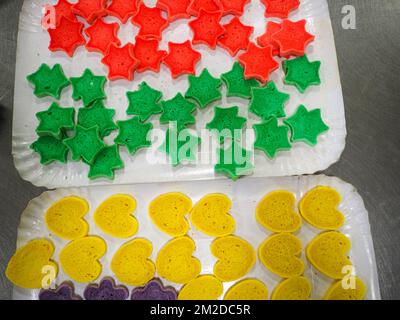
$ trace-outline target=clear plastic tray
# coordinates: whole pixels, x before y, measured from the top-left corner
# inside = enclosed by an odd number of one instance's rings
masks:
[[[48,108],[52,100],[36,98],[30,85],[25,78],[39,67],[41,63],[55,64],[60,63],[68,76],[80,76],[85,68],[90,67],[95,74],[107,75],[107,68],[100,63],[101,55],[97,53],[88,53],[84,47],[80,47],[72,59],[60,52],[53,53],[48,50],[49,35],[40,25],[42,5],[56,1],[42,0],[25,0],[20,17],[17,55],[12,152],[14,156],[15,165],[22,178],[38,186],[45,186],[49,188],[93,185],[212,179],[216,178],[213,163],[183,166],[175,168],[168,164],[150,165],[146,159],[146,152],[140,152],[134,157],[129,156],[125,148],[121,148],[121,155],[125,163],[125,169],[118,171],[114,181],[102,180],[90,181],[87,177],[88,167],[81,162],[69,161],[67,165],[57,163],[46,166],[40,165],[38,156],[29,147],[36,139],[35,129],[38,124],[35,114]],[[301,96],[293,86],[283,85],[283,73],[281,69],[273,74],[271,79],[275,81],[279,89],[290,94],[291,98],[286,108],[287,114],[291,115],[301,103],[310,109],[321,108],[323,118],[331,129],[321,136],[316,148],[298,142],[290,152],[282,152],[273,160],[269,160],[261,151],[255,153],[255,177],[302,175],[324,170],[338,160],[345,146],[346,129],[343,100],[334,41],[329,12],[326,0],[302,0],[300,8],[290,18],[294,20],[307,19],[307,29],[316,36],[316,40],[308,47],[307,52],[311,60],[322,60],[321,85],[311,88]],[[187,77],[183,76],[173,81],[168,69],[163,65],[160,73],[135,74],[135,80],[131,82],[124,81],[110,82],[106,85],[107,105],[116,109],[116,120],[127,119],[126,110],[128,103],[124,92],[135,90],[142,81],[146,81],[152,86],[162,91],[165,99],[169,99],[179,92],[186,92],[188,85]],[[204,46],[196,46],[203,56],[197,67],[198,74],[206,66],[215,77],[231,69],[234,60],[227,52],[220,48],[213,52]],[[264,7],[259,0],[253,0],[247,7],[242,22],[255,27],[253,39],[264,33],[267,20],[264,16]],[[178,20],[170,25],[165,32],[160,47],[166,50],[168,41],[181,42],[192,37],[191,32],[186,20]],[[248,117],[248,129],[260,120],[248,111],[248,100],[236,98],[224,99],[221,105],[226,106],[238,105],[240,109],[240,115]],[[203,110],[198,110],[196,117],[198,130],[203,129],[213,116],[213,106]],[[123,43],[128,41],[133,42],[138,28],[129,23],[121,27],[119,35]],[[72,101],[70,87],[63,92],[61,105],[79,107],[81,103]],[[166,156],[157,150],[162,141],[157,141],[150,151],[162,160]],[[205,158],[216,151],[203,148],[199,151]],[[153,121],[155,129],[160,127],[157,116]],[[112,144],[114,134],[105,140]],[[156,1],[144,1],[151,5]],[[112,18],[106,18],[110,21],[117,21]]]
[[[353,186],[338,179],[321,175],[313,176],[274,178],[252,178],[241,180],[235,184],[225,180],[172,183],[99,186],[69,189],[60,189],[44,193],[39,197],[31,201],[22,215],[18,235],[17,247],[22,246],[32,239],[44,237],[52,240],[57,248],[53,257],[57,262],[59,250],[69,241],[64,241],[49,232],[46,227],[43,217],[47,209],[56,201],[65,196],[74,195],[86,198],[90,204],[90,210],[86,217],[90,227],[90,234],[100,236],[106,240],[108,245],[108,251],[101,261],[103,265],[103,272],[99,279],[105,276],[113,276],[109,266],[111,259],[118,248],[127,241],[108,236],[96,227],[92,219],[92,215],[97,206],[111,195],[118,193],[130,194],[136,198],[138,204],[135,214],[139,222],[139,230],[135,237],[145,237],[153,242],[153,254],[151,258],[154,261],[159,250],[171,238],[157,229],[151,221],[147,212],[147,208],[152,199],[163,193],[176,191],[184,193],[191,197],[194,203],[208,193],[220,192],[229,196],[232,200],[233,204],[230,212],[236,221],[236,227],[235,234],[248,240],[255,249],[271,234],[261,227],[255,220],[255,207],[265,194],[277,189],[285,189],[293,192],[298,202],[306,192],[318,185],[324,185],[333,187],[342,195],[342,201],[338,208],[345,215],[346,221],[341,231],[350,238],[352,245],[349,255],[355,267],[355,272],[366,284],[368,288],[366,299],[380,299],[380,294],[375,257],[368,216],[362,199]],[[213,238],[204,235],[192,228],[188,233],[196,242],[197,249],[194,254],[202,262],[202,274],[212,273],[215,259],[210,252],[209,246]],[[312,281],[313,289],[312,298],[320,299],[333,281],[320,274],[307,262],[303,249],[302,257],[306,266],[305,276]],[[270,293],[281,279],[267,271],[258,260],[255,266],[245,277],[255,277],[265,282]],[[304,248],[320,231],[304,223],[301,229],[296,234],[301,240]],[[27,290],[15,287],[13,295],[14,299],[37,299],[39,290]],[[58,284],[67,279],[61,268],[56,283]],[[82,293],[86,285],[76,284],[77,293]],[[224,283],[226,291],[233,283]],[[174,285],[178,290],[181,286]]]

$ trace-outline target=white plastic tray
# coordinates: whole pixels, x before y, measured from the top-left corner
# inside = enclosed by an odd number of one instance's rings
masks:
[[[108,251],[101,261],[103,265],[103,273],[99,279],[105,276],[113,276],[109,268],[110,261],[119,246],[127,241],[108,236],[96,227],[91,218],[96,207],[109,196],[118,193],[132,194],[137,200],[138,205],[135,214],[139,222],[139,230],[135,237],[145,237],[151,240],[154,246],[152,258],[154,262],[159,249],[171,238],[155,228],[148,215],[147,208],[151,200],[160,194],[175,191],[183,192],[192,198],[194,203],[208,193],[219,192],[226,194],[232,199],[233,204],[230,212],[237,222],[235,234],[248,240],[255,249],[271,234],[256,223],[255,216],[255,207],[265,194],[277,189],[285,189],[293,192],[298,202],[306,192],[318,185],[324,185],[334,187],[342,196],[342,201],[339,207],[347,219],[341,231],[350,238],[352,245],[349,255],[354,265],[356,274],[366,283],[368,288],[366,299],[380,299],[380,295],[376,264],[368,217],[363,201],[353,186],[338,179],[322,176],[289,177],[281,178],[251,178],[232,183],[226,180],[149,184],[142,184],[118,186],[100,186],[69,189],[60,189],[44,193],[30,203],[22,215],[18,235],[17,246],[19,247],[36,238],[45,237],[51,239],[57,248],[53,257],[57,262],[59,251],[67,242],[48,232],[43,217],[48,207],[63,196],[76,195],[86,198],[90,204],[90,210],[86,217],[89,223],[91,235],[99,235],[107,241]],[[212,273],[215,259],[210,252],[209,246],[213,238],[206,236],[191,228],[189,235],[195,240],[197,248],[194,255],[202,261],[202,274]],[[302,257],[306,265],[305,276],[311,280],[313,285],[312,298],[317,299],[322,297],[332,281],[327,278],[311,267],[306,258],[303,250]],[[267,271],[258,260],[256,265],[246,277],[256,277],[265,282],[270,293],[281,279]],[[320,232],[304,222],[300,231],[296,233],[305,247],[311,239]],[[27,290],[15,287],[13,295],[14,299],[37,299],[39,290]],[[60,273],[56,281],[58,285],[67,278],[60,267]],[[78,294],[82,294],[85,285],[80,284],[76,286]],[[224,283],[225,291],[233,283]],[[181,286],[174,285],[178,290]]]
[[[47,32],[42,29],[40,23],[42,4],[56,2],[47,0],[25,0],[20,17],[17,57],[14,110],[13,140],[12,149],[16,167],[22,178],[36,185],[50,188],[93,185],[115,183],[113,184],[211,179],[215,178],[213,164],[183,166],[175,168],[168,164],[151,165],[146,160],[146,152],[140,152],[134,157],[129,156],[125,148],[120,148],[125,168],[117,173],[114,181],[102,180],[90,181],[87,177],[88,167],[81,162],[69,161],[67,165],[57,163],[46,166],[40,165],[38,156],[29,147],[36,139],[35,129],[38,124],[35,114],[48,108],[52,99],[38,99],[33,95],[33,91],[25,78],[39,67],[41,63],[55,64],[60,63],[63,67],[67,76],[80,76],[85,68],[90,67],[95,74],[107,75],[107,68],[100,62],[101,54],[87,52],[85,48],[79,48],[72,59],[60,52],[53,53],[48,50],[49,37]],[[300,9],[289,17],[294,20],[307,19],[307,29],[317,37],[307,50],[311,60],[321,60],[321,86],[311,88],[304,95],[300,95],[294,87],[283,85],[283,73],[281,69],[273,74],[272,79],[276,82],[279,89],[290,94],[291,98],[286,108],[287,115],[291,115],[301,103],[310,109],[321,108],[323,118],[331,129],[320,137],[318,145],[314,148],[302,143],[296,143],[290,152],[281,152],[275,160],[270,160],[261,152],[256,152],[254,177],[302,175],[324,170],[338,160],[345,146],[346,129],[343,100],[332,28],[326,0],[303,0]],[[128,119],[125,112],[128,105],[125,92],[129,90],[136,90],[141,81],[146,81],[152,86],[162,91],[165,99],[169,99],[179,92],[186,92],[188,85],[187,77],[183,76],[173,81],[168,69],[163,65],[159,74],[153,73],[136,74],[133,82],[122,81],[110,82],[106,85],[107,105],[116,109],[116,120]],[[204,46],[196,46],[203,56],[197,67],[198,74],[206,66],[215,77],[231,69],[234,60],[227,52],[220,48],[213,52]],[[263,16],[264,8],[259,0],[254,0],[246,8],[242,21],[255,27],[254,38],[263,34],[267,19]],[[161,48],[166,49],[169,41],[181,42],[192,37],[191,32],[185,20],[178,20],[170,25],[164,33]],[[239,105],[240,115],[249,117],[248,128],[260,121],[256,116],[248,112],[248,100],[236,98],[223,99],[222,106]],[[128,23],[120,28],[119,36],[123,43],[133,40],[139,29]],[[213,106],[197,112],[197,129],[201,129],[213,118]],[[70,87],[63,92],[60,105],[80,107],[80,103],[72,100]],[[152,152],[162,159],[166,156],[156,150],[163,141],[159,141],[153,145]],[[201,152],[205,157],[211,152],[202,147]],[[153,121],[155,128],[160,128],[157,116]],[[111,144],[115,135],[111,135],[106,141]],[[144,3],[154,4],[155,0]],[[111,21],[117,21],[112,18],[106,18]]]

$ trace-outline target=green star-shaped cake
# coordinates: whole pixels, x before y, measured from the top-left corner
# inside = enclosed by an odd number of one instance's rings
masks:
[[[302,141],[314,147],[317,143],[318,136],[325,132],[329,130],[329,128],[322,119],[321,113],[321,109],[316,109],[309,111],[302,105],[300,105],[296,112],[290,117],[284,120],[284,123],[290,127],[291,133],[291,141],[294,142],[298,141]]]
[[[221,75],[221,78],[225,83],[227,87],[227,97],[238,97],[247,99],[251,97],[251,89],[259,87],[260,85],[258,81],[254,79],[250,79],[246,80],[244,76],[244,70],[242,66],[236,61],[233,66],[231,71],[228,72]]]
[[[106,108],[102,100],[97,100],[88,107],[80,108],[78,112],[78,124],[83,127],[88,128],[95,126],[99,127],[99,133],[101,137],[105,137],[109,135],[112,131],[118,128],[114,122],[113,118],[115,114],[115,110]]]
[[[197,109],[195,104],[192,103],[183,97],[181,93],[178,93],[175,97],[170,100],[164,101],[161,102],[162,109],[162,113],[160,117],[160,124],[166,124],[170,122],[177,124],[178,129],[181,129],[187,125],[194,124],[196,120],[192,113]]]
[[[278,118],[286,116],[285,112],[284,107],[290,97],[289,95],[279,91],[276,86],[274,82],[270,81],[265,87],[259,88],[252,88],[251,97],[251,101],[249,106],[249,110],[264,120],[268,120],[269,118],[273,116]]]
[[[201,142],[200,137],[192,135],[189,129],[185,129],[177,130],[177,128],[172,126],[168,129],[166,133],[166,137],[162,146],[161,144],[160,150],[168,154],[170,159],[171,164],[175,167],[185,162],[193,163],[196,159],[196,155],[198,152],[198,146]]]
[[[127,115],[134,115],[139,117],[140,121],[145,122],[153,115],[159,114],[163,111],[159,102],[162,97],[162,93],[150,87],[146,82],[142,82],[139,86],[139,90],[132,92],[127,92],[127,96],[129,103],[127,111]]]
[[[114,171],[118,169],[122,169],[124,166],[122,159],[120,157],[117,144],[112,146],[108,146],[101,150],[96,156],[93,162],[90,166],[89,174],[88,175],[89,179],[93,180],[99,178],[103,178],[114,179]]]
[[[220,143],[224,142],[226,138],[231,138],[233,139],[240,138],[237,133],[243,129],[247,120],[245,118],[238,116],[239,107],[235,106],[235,107],[226,108],[216,107],[215,110],[215,114],[213,120],[206,125],[206,128],[210,130],[214,130],[218,131]]]
[[[185,95],[186,98],[192,99],[198,103],[201,109],[206,107],[213,102],[223,99],[220,90],[222,83],[220,79],[215,78],[211,75],[207,69],[204,69],[199,77],[189,75],[189,87]]]
[[[309,62],[307,55],[303,56],[299,57],[289,60],[283,61],[283,68],[286,75],[284,79],[285,84],[293,85],[303,94],[307,88],[313,85],[320,85],[321,83],[319,72],[321,64],[320,61]]]
[[[279,126],[278,121],[274,116],[267,121],[263,123],[254,125],[255,135],[256,139],[254,144],[254,148],[263,151],[269,158],[273,159],[276,155],[278,151],[289,150],[291,149],[291,145],[289,141],[288,135],[289,129],[287,126]]]
[[[139,149],[144,148],[151,146],[151,142],[148,138],[148,133],[152,130],[153,126],[151,123],[141,123],[139,117],[135,117],[125,121],[117,121],[117,125],[119,128],[119,132],[118,136],[114,140],[116,144],[121,145],[125,145],[131,155],[134,155]]]
[[[29,147],[39,154],[40,158],[40,164],[47,165],[53,162],[58,161],[62,163],[66,163],[67,161],[68,148],[65,145],[61,139],[58,139],[52,136],[41,136]]]
[[[235,181],[239,179],[240,177],[251,174],[253,172],[254,166],[252,162],[252,157],[253,153],[245,149],[237,142],[232,142],[227,149],[222,148],[218,149],[218,161],[215,167],[215,172],[226,175],[229,178]]]
[[[62,137],[64,131],[74,129],[75,124],[74,121],[75,112],[74,108],[64,108],[60,107],[57,103],[53,103],[46,111],[39,112],[35,115],[39,121],[39,125],[36,130],[36,132],[39,136],[44,135],[51,135],[58,139]]]
[[[72,154],[72,159],[76,161],[83,159],[87,164],[92,164],[94,160],[97,155],[105,146],[104,142],[100,139],[99,131],[97,126],[90,128],[85,128],[77,124],[75,131],[75,136],[64,140],[64,144],[71,150]]]
[[[94,75],[90,69],[86,69],[81,77],[74,77],[70,78],[71,83],[73,88],[73,99],[77,101],[82,100],[85,107],[89,106],[93,102],[99,99],[103,99],[106,97],[104,89],[104,86],[106,82],[106,77],[102,76],[98,76]]]
[[[46,64],[42,64],[36,72],[31,74],[27,76],[27,80],[34,86],[34,94],[39,98],[50,96],[54,97],[58,100],[60,99],[62,90],[66,87],[69,86],[70,82],[66,77],[60,64],[54,65],[52,69]]]

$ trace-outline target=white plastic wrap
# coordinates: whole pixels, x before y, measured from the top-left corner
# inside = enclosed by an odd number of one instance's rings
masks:
[[[87,52],[84,47],[80,47],[72,59],[61,52],[53,53],[48,50],[49,38],[48,34],[40,25],[42,5],[56,2],[47,0],[25,0],[20,17],[17,57],[14,110],[13,141],[13,153],[16,167],[22,178],[36,185],[50,188],[91,185],[212,179],[216,178],[213,163],[175,167],[168,164],[150,165],[146,159],[146,152],[142,151],[134,157],[129,156],[125,148],[120,148],[122,158],[125,163],[125,169],[118,171],[114,181],[102,180],[91,181],[87,178],[88,166],[80,162],[69,161],[67,165],[56,163],[46,166],[40,165],[38,155],[28,147],[36,140],[35,130],[38,124],[35,114],[48,108],[52,100],[49,98],[39,99],[34,96],[32,87],[26,80],[26,76],[37,70],[41,63],[55,64],[60,63],[63,67],[67,76],[80,76],[85,68],[90,67],[95,74],[106,75],[108,70],[101,63],[101,54]],[[311,88],[301,95],[294,87],[283,84],[283,70],[279,70],[272,75],[271,79],[275,81],[279,89],[290,94],[291,98],[286,107],[287,116],[293,114],[299,105],[303,104],[310,109],[321,108],[323,118],[331,129],[321,136],[317,147],[311,147],[303,143],[296,143],[291,151],[279,153],[275,160],[270,160],[261,152],[257,151],[255,157],[255,177],[309,174],[325,169],[338,160],[345,146],[346,131],[343,100],[332,28],[326,0],[302,0],[300,9],[289,17],[295,21],[306,18],[308,31],[316,35],[315,41],[308,47],[307,52],[311,60],[322,60],[321,75],[322,84]],[[122,81],[108,82],[106,88],[108,106],[116,109],[116,120],[127,120],[126,110],[128,103],[124,92],[135,90],[142,81],[146,81],[155,88],[162,91],[165,99],[169,99],[179,92],[185,93],[188,87],[187,77],[183,76],[173,81],[166,66],[162,66],[160,73],[152,73],[136,74],[133,82]],[[202,60],[197,66],[197,73],[207,66],[212,75],[218,76],[230,70],[234,60],[227,52],[220,48],[214,51],[208,49],[204,46],[194,46],[202,55]],[[263,34],[267,20],[264,16],[264,7],[259,0],[253,0],[247,7],[242,22],[255,27],[253,39]],[[186,20],[178,20],[170,25],[164,32],[160,47],[166,50],[168,41],[181,42],[192,37]],[[226,107],[236,105],[240,108],[240,115],[248,117],[247,128],[251,129],[253,124],[260,121],[256,116],[248,112],[248,100],[237,98],[224,98],[221,104]],[[213,116],[213,106],[196,112],[196,130],[203,129]],[[119,36],[123,43],[132,42],[139,29],[129,22],[121,27]],[[60,103],[64,106],[74,106],[77,110],[82,104],[72,100],[70,87],[64,90]],[[157,150],[160,144],[154,144],[151,152],[162,159],[166,156]],[[207,150],[203,147],[199,152],[206,157],[215,150]],[[156,129],[160,127],[157,116],[152,121]],[[105,140],[112,144],[113,134]],[[154,0],[144,2],[150,5],[155,4]],[[113,18],[107,17],[108,21],[118,21]],[[224,97],[226,90],[223,85]]]
[[[349,256],[355,267],[355,272],[366,284],[368,288],[366,299],[380,299],[380,294],[375,257],[368,216],[362,199],[353,186],[338,179],[321,175],[313,176],[274,178],[252,178],[241,180],[235,184],[225,180],[169,183],[125,185],[121,186],[98,186],[70,189],[60,189],[44,193],[39,197],[31,201],[22,215],[18,235],[17,247],[22,246],[32,239],[45,237],[52,240],[57,250],[52,258],[57,262],[59,252],[68,241],[64,241],[48,231],[43,218],[46,211],[54,202],[65,196],[74,195],[86,198],[90,204],[90,210],[86,217],[90,227],[89,235],[98,235],[107,241],[108,249],[106,254],[101,260],[103,267],[103,272],[99,279],[105,276],[113,276],[109,266],[111,259],[120,245],[128,241],[111,237],[102,232],[93,222],[92,216],[94,211],[100,203],[113,194],[120,193],[130,194],[136,198],[138,204],[135,215],[139,223],[139,230],[135,237],[145,237],[152,241],[154,249],[151,258],[154,262],[160,248],[171,238],[157,229],[151,221],[147,212],[148,205],[156,196],[168,192],[182,192],[191,197],[194,203],[207,194],[217,192],[224,193],[232,199],[233,204],[230,212],[236,221],[236,229],[234,234],[247,239],[256,249],[270,234],[255,221],[255,209],[258,202],[269,192],[278,189],[285,189],[294,193],[298,202],[306,192],[318,185],[324,185],[333,187],[342,195],[342,201],[338,208],[345,216],[345,225],[340,231],[350,238],[352,246]],[[197,248],[194,254],[202,262],[202,274],[212,273],[215,259],[210,252],[209,246],[213,239],[192,228],[188,233],[195,241]],[[301,256],[306,266],[305,276],[312,281],[313,289],[312,298],[320,299],[333,281],[320,274],[306,260],[304,250]],[[255,266],[245,277],[255,277],[265,282],[270,293],[281,279],[267,271],[258,259]],[[301,240],[304,248],[320,231],[304,222],[302,227],[296,234]],[[13,299],[37,299],[39,290],[27,290],[15,287]],[[57,285],[67,278],[60,267],[60,273],[56,280]],[[85,285],[75,284],[78,293],[82,295]],[[233,283],[224,283],[226,291]],[[165,281],[178,289],[181,287]]]

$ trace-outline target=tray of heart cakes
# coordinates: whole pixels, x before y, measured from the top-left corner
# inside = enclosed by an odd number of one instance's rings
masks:
[[[149,184],[115,185],[59,189],[47,192],[31,201],[21,217],[16,251],[8,263],[5,276],[14,284],[13,299],[71,300],[217,300],[302,300],[315,299],[340,300],[380,299],[378,276],[368,217],[363,201],[353,186],[339,179],[325,176],[305,176],[301,177],[261,178],[242,179],[235,183],[225,180]]]
[[[54,189],[32,200],[22,214],[15,253],[8,262],[6,276],[14,284],[13,299],[66,300],[307,300],[311,299],[344,300],[379,299],[380,294],[368,215],[361,198],[353,186],[336,178],[321,176],[305,176],[325,169],[338,160],[345,146],[346,130],[343,100],[329,11],[325,0],[175,0],[143,1],[139,0],[25,0],[21,11],[18,38],[12,150],[16,167],[22,178],[36,185]]]

